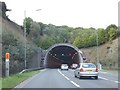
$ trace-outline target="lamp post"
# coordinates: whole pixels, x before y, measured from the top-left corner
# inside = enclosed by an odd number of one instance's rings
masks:
[[[24,30],[24,37],[25,49],[25,55],[24,66],[25,70],[27,68],[26,65],[26,10],[24,10],[24,19],[25,17],[24,21],[25,19],[24,23],[25,21]]]
[[[24,39],[24,44],[25,44],[25,52],[24,53],[25,53],[25,59],[24,59],[24,68],[27,69],[27,65],[26,62],[28,61],[26,60],[26,10],[24,10],[24,18],[25,18],[25,21],[24,21],[24,37],[25,39]],[[36,9],[35,11],[39,11],[43,9]],[[39,63],[39,61],[38,62]],[[39,58],[39,57],[38,57]],[[39,60],[39,59],[38,60]]]
[[[38,69],[40,67],[41,63],[40,59],[39,58],[42,58],[40,57],[39,56],[39,54],[41,49],[39,47],[38,52],[37,56],[38,55]],[[34,11],[38,11],[36,12],[43,10],[41,9],[37,9]],[[41,52],[41,54],[42,54],[42,53]]]
[[[99,69],[99,58],[98,45],[98,34],[96,30],[96,43],[97,47],[96,45],[97,53],[97,66]]]

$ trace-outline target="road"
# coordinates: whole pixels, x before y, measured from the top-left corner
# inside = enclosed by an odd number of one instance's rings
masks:
[[[40,72],[40,73],[27,80],[20,84],[21,85],[16,86],[16,88],[118,88],[118,84],[119,82],[120,83],[119,81],[118,83],[118,74],[117,73],[113,73],[101,72],[100,71],[98,80],[93,79],[95,78],[88,79],[90,78],[85,78],[81,79],[77,78],[74,77],[74,70],[69,69],[68,71],[62,70],[62,71],[58,69],[45,69],[41,71]]]

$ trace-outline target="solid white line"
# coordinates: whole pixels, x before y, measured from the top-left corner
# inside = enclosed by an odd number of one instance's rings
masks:
[[[66,76],[58,69],[58,72],[65,78],[69,81],[75,86],[79,88],[80,88],[80,86],[74,82],[72,81]]]

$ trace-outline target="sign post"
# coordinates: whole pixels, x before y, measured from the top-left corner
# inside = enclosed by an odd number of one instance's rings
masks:
[[[9,53],[6,53],[5,57],[6,57],[5,64],[6,68],[5,66],[5,73],[6,77],[9,77]]]

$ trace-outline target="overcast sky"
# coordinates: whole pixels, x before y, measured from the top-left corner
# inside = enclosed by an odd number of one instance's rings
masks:
[[[44,22],[42,23],[49,24],[49,23],[60,26],[61,25],[66,25],[72,27],[82,27],[87,28],[91,27],[98,28],[106,28],[108,25],[113,24],[119,25],[118,24],[118,1],[120,0],[3,0],[1,1],[5,1],[7,5],[7,8],[12,9],[12,11],[7,13],[8,16],[9,14],[9,18],[14,21],[20,25],[22,25],[24,16],[24,12],[26,9],[26,16],[29,17],[30,17],[35,21]],[[39,11],[35,11],[38,9],[43,9]]]

